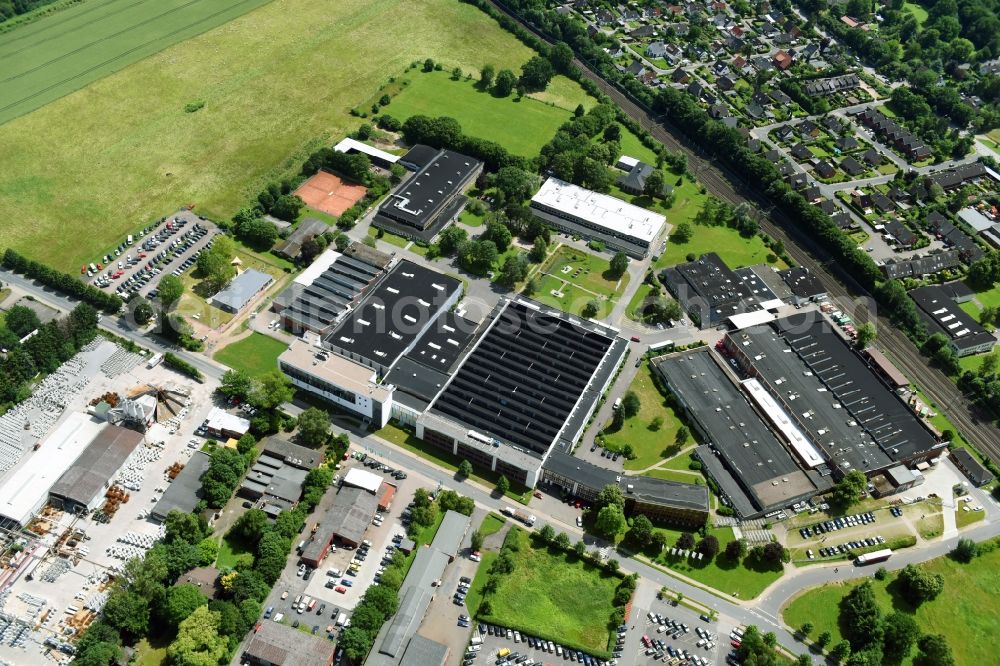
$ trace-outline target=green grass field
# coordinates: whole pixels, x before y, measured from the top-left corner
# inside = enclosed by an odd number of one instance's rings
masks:
[[[569,108],[552,105],[530,98],[516,100],[513,95],[507,98],[498,98],[475,87],[475,80],[452,80],[448,71],[424,73],[414,69],[407,76],[409,82],[383,111],[401,120],[417,114],[432,116],[447,115],[458,120],[466,134],[496,141],[513,153],[529,157],[537,155],[542,146],[550,140],[559,126],[571,118],[573,107],[587,99],[586,93],[574,82],[557,77],[552,96],[565,100],[573,93],[570,84],[576,88],[577,98]]]
[[[543,265],[541,270],[546,275],[538,275],[538,289],[532,297],[539,301],[573,314],[579,314],[590,300],[596,300],[600,306],[595,318],[600,319],[609,315],[617,299],[617,295],[626,288],[630,277],[627,272],[619,279],[614,278],[609,274],[610,262],[602,257],[563,246],[553,252]],[[554,295],[552,291],[561,292],[561,296]]]
[[[782,576],[782,570],[758,566],[746,559],[738,563],[728,560],[724,555],[718,556],[710,562],[698,562],[686,558],[672,557],[667,549],[655,561],[660,565],[722,592],[743,599],[750,599],[757,596]],[[709,532],[718,538],[722,551],[733,536],[732,528],[711,528]],[[679,530],[656,528],[667,533],[667,548],[674,545],[681,533]]]
[[[479,528],[480,533],[487,537],[500,531],[506,523],[506,519],[496,514],[491,513],[484,518]]]
[[[239,341],[230,344],[215,353],[214,359],[232,368],[245,371],[253,376],[260,376],[277,371],[277,357],[287,349],[287,345],[269,336],[255,332]]]
[[[872,580],[883,612],[887,614],[897,610],[911,614],[924,632],[945,634],[954,654],[956,664],[982,664],[995,663],[995,638],[1000,628],[1000,549],[974,559],[970,564],[960,564],[947,557],[938,558],[924,564],[923,568],[943,575],[945,579],[944,591],[935,600],[922,604],[916,611],[896,593],[892,574],[884,581]],[[799,627],[807,621],[814,624],[813,637],[827,630],[834,636],[833,645],[841,640],[841,631],[838,620],[840,600],[853,588],[850,584],[832,584],[811,590],[794,599],[783,611],[783,618],[790,627]],[[902,666],[909,666],[911,659],[905,659]]]
[[[339,139],[364,121],[350,116],[348,110],[371,95],[390,73],[400,73],[409,63],[429,57],[473,72],[487,62],[517,70],[532,52],[475,7],[451,0],[342,0],[334,4],[285,0],[266,4],[245,15],[142,60],[43,107],[0,126],[0,204],[9,220],[31,220],[31,224],[5,224],[0,232],[0,247],[11,247],[67,271],[101,254],[126,234],[190,202],[207,217],[228,218],[270,181],[293,174],[310,151]],[[52,25],[64,14],[55,14],[23,28],[32,32]],[[184,113],[184,106],[197,99],[206,103],[197,113]],[[5,43],[17,37],[20,28],[5,36]]]
[[[223,536],[220,541],[219,549],[216,562],[216,567],[221,568],[230,568],[234,567],[242,555],[252,555],[252,551],[244,547],[244,544],[239,541]]]
[[[903,3],[903,11],[911,13],[916,20],[918,25],[922,26],[928,18],[928,12],[925,8],[918,4],[908,1]]]
[[[667,242],[666,250],[656,263],[656,267],[665,267],[685,262],[688,254],[692,253],[697,257],[707,252],[715,252],[733,269],[767,262],[767,257],[771,253],[758,235],[748,239],[741,236],[736,230],[723,226],[708,226],[692,224],[693,235],[688,243]],[[779,258],[777,262],[769,265],[782,269],[788,266]]]
[[[143,0],[127,3],[116,0],[89,0],[17,29],[0,42],[0,69],[5,74],[2,83],[5,92],[0,110],[0,124],[30,112],[177,43],[216,27],[270,1],[266,0],[217,0],[211,4],[186,0]]]
[[[488,617],[499,625],[525,628],[530,627],[536,635],[584,647],[594,652],[607,653],[609,637],[608,620],[614,608],[613,596],[620,579],[564,553],[532,546],[526,532],[519,530],[520,538],[520,549],[514,553],[515,567],[511,574],[501,577],[497,590],[490,598],[492,610]]]
[[[644,469],[656,464],[662,460],[676,454],[679,449],[674,441],[681,423],[665,403],[665,399],[654,384],[650,367],[648,363],[640,368],[629,388],[637,394],[640,400],[640,411],[634,416],[626,419],[621,429],[614,432],[604,432],[602,437],[610,450],[621,451],[626,444],[631,446],[636,458],[625,461],[625,469],[630,470]],[[657,430],[651,430],[651,422],[658,416],[663,419],[663,425]]]

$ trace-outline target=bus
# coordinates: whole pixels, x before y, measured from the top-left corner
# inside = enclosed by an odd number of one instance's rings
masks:
[[[885,561],[889,559],[892,554],[892,549],[882,549],[880,550],[860,555],[856,559],[856,565],[861,566]]]

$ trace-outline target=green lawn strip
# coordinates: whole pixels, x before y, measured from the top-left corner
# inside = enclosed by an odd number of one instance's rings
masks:
[[[185,0],[159,0],[154,11],[140,2],[123,6],[114,0],[93,0],[62,10],[56,16],[43,18],[14,30],[0,45],[0,61],[4,62],[5,80],[5,104],[0,113],[0,124],[43,106],[175,44],[230,21],[265,3],[269,0],[219,0],[213,3],[192,3]],[[59,34],[53,35],[52,30],[57,24]],[[183,105],[173,110],[183,114]]]
[[[481,560],[466,598],[466,605],[469,610],[470,617],[477,617],[479,608],[483,597],[482,590],[489,576],[488,571],[493,562],[499,555],[496,551],[485,550],[481,552]]]
[[[663,465],[664,468],[685,471],[690,471],[690,463],[694,461],[692,455],[692,451],[687,451],[671,458]]]
[[[741,563],[733,563],[723,555],[718,556],[710,562],[698,561],[687,558],[670,556],[669,549],[674,546],[683,530],[657,527],[658,531],[665,532],[667,537],[667,548],[653,559],[655,563],[723,593],[742,599],[751,599],[757,596],[771,584],[782,576],[782,570],[758,566],[745,558]],[[720,544],[720,550],[724,551],[726,544],[734,538],[731,528],[711,528],[708,533],[716,536]]]
[[[277,360],[278,356],[287,349],[288,345],[280,341],[260,333],[254,332],[250,336],[226,346],[214,354],[214,359],[234,369],[245,371],[256,378],[278,370]]]
[[[555,76],[544,91],[531,93],[527,96],[532,99],[543,103],[552,105],[568,111],[575,111],[578,105],[582,105],[585,109],[589,109],[596,105],[597,100],[586,93],[578,83],[564,76]]]
[[[621,147],[622,155],[626,155],[637,159],[651,165],[656,165],[657,157],[655,153],[643,143],[636,135],[624,127],[619,142]],[[670,181],[668,174],[668,182]]]
[[[614,300],[615,296],[627,286],[629,277],[627,273],[619,278],[612,277],[609,273],[610,264],[608,259],[565,246],[561,246],[545,262],[542,269],[545,273],[570,282],[591,293]],[[569,271],[564,274],[563,270],[568,267]]]
[[[693,254],[698,257],[707,252],[715,252],[733,269],[764,263],[768,263],[767,258],[771,252],[764,244],[760,237],[744,238],[736,230],[723,226],[708,226],[693,224],[691,240],[686,243],[667,242],[666,250],[656,263],[657,268],[670,266],[685,262],[688,254]],[[786,264],[779,258],[777,262],[769,264],[778,269],[787,268]]]
[[[646,298],[652,292],[652,288],[648,283],[643,283],[636,291],[629,303],[626,309],[626,315],[631,319],[635,321],[642,321],[642,307]]]
[[[887,614],[898,610],[912,615],[924,632],[945,635],[954,654],[956,664],[986,664],[995,662],[995,637],[1000,629],[1000,549],[979,556],[968,564],[961,564],[947,557],[940,557],[920,565],[925,570],[944,575],[945,586],[939,597],[923,604],[916,611],[898,595],[892,574],[883,581],[871,580],[883,611]],[[828,631],[833,636],[832,645],[842,640],[839,618],[839,603],[853,587],[852,583],[826,585],[810,590],[792,600],[783,610],[783,620],[794,629],[809,621],[814,625],[812,636]],[[909,658],[902,662],[902,666],[909,666],[913,661]]]
[[[485,222],[485,215],[479,215],[466,209],[460,215],[458,221],[465,225],[473,228],[482,226]]]
[[[129,233],[191,202],[207,218],[228,219],[269,182],[296,175],[305,157],[320,147],[331,145],[365,121],[347,113],[352,106],[371,95],[390,73],[401,73],[410,62],[428,57],[472,71],[488,60],[496,67],[518,69],[533,53],[475,6],[450,1],[344,0],[332,7],[305,0],[265,3],[254,12],[152,55],[138,54],[135,64],[0,127],[0,203],[11,219],[31,219],[33,224],[9,224],[0,229],[0,246],[17,249],[58,269],[73,271],[107,251]],[[93,38],[93,30],[82,28],[62,36],[48,58]],[[23,29],[50,30],[66,13],[44,17]],[[193,4],[192,10],[211,13],[231,0]],[[185,105],[198,99],[206,105],[195,113],[184,113]],[[546,111],[568,117],[571,113],[531,101]],[[89,11],[94,2],[80,3],[80,11]],[[253,0],[240,4],[240,10],[261,2]]]
[[[506,519],[503,517],[493,513],[489,513],[483,520],[479,528],[479,532],[485,537],[496,533],[500,531],[506,523]]]
[[[512,95],[507,98],[498,98],[477,88],[475,81],[451,79],[450,72],[444,71],[424,73],[415,69],[406,75],[410,81],[382,112],[404,121],[412,115],[449,116],[459,121],[465,134],[498,142],[513,153],[527,157],[534,156],[562,124],[572,117],[572,110],[558,107],[529,97],[519,99]],[[560,82],[558,90],[553,92],[553,96],[563,96],[568,88]]]
[[[965,512],[964,507],[968,505],[963,503],[956,512],[956,528],[961,529],[972,524],[982,521],[985,517],[985,511],[975,511],[971,509]]]
[[[933,401],[922,391],[918,389],[917,392],[919,399],[931,410],[937,414],[928,420],[931,426],[940,432],[947,430],[951,430],[954,434],[954,439],[952,440],[956,446],[967,449],[975,454],[979,454],[964,438],[946,415],[942,413]],[[981,460],[981,456],[977,456]]]
[[[424,442],[408,431],[400,427],[395,423],[391,423],[379,430],[375,434],[390,442],[407,450],[439,466],[456,472],[462,460],[446,451]],[[470,478],[490,488],[494,487],[500,475],[494,472],[474,466],[474,471]],[[532,490],[511,481],[511,487],[506,496],[522,504],[528,504],[532,495]]]
[[[398,247],[405,247],[410,241],[404,237],[393,234],[389,232],[382,232],[379,236],[380,230],[373,227],[369,227],[368,234],[370,236],[386,242]]]
[[[922,27],[928,18],[928,11],[922,6],[914,2],[903,2],[903,11],[911,13],[916,20],[918,25]]]
[[[574,556],[544,547],[532,547],[525,531],[518,530],[521,536],[519,550],[513,553],[515,564],[513,572],[501,577],[496,592],[490,597],[491,611],[484,619],[502,626],[528,630],[535,635],[579,647],[593,654],[607,655],[609,640],[608,621],[614,609],[613,600],[615,590],[622,580],[618,577]]]
[[[613,432],[605,432],[602,436],[606,446],[613,451],[622,451],[626,445],[631,445],[635,458],[625,462],[625,469],[632,470],[645,469],[676,453],[678,448],[675,442],[676,434],[681,423],[673,412],[666,404],[666,400],[656,387],[649,364],[642,364],[628,390],[634,391],[640,400],[640,410],[635,416],[625,419],[621,429]],[[662,426],[655,431],[650,428],[652,421],[658,416],[664,420]]]
[[[216,562],[216,567],[221,568],[233,568],[242,555],[252,555],[253,551],[238,540],[231,537],[222,536],[219,542],[219,549]]]

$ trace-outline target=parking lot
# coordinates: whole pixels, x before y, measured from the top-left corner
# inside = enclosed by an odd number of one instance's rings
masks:
[[[168,217],[162,223],[148,227],[132,237],[131,243],[126,239],[112,252],[103,256],[100,265],[96,263],[80,268],[93,285],[106,291],[114,291],[127,300],[136,294],[155,298],[159,278],[170,273],[177,275],[191,268],[201,251],[211,246],[212,240],[218,231],[215,225],[188,211],[184,210]]]
[[[639,652],[633,663],[642,664],[655,662],[704,666],[716,664],[719,653],[726,654],[729,641],[726,636],[719,636],[717,623],[708,622],[686,607],[672,605],[658,600],[653,607],[642,619],[645,627]]]
[[[531,636],[503,627],[481,623],[476,625],[473,633],[471,650],[479,656],[472,657],[477,666],[495,665],[526,666],[534,666],[555,663],[582,663],[588,666],[605,666],[611,662],[596,658],[574,649],[565,648],[554,642]]]

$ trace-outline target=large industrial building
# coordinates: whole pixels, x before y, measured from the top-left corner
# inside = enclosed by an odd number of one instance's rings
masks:
[[[532,198],[530,204],[533,214],[544,222],[567,233],[601,241],[608,248],[641,259],[647,255],[651,246],[660,235],[666,222],[664,216],[626,202],[611,196],[599,193],[550,177]]]
[[[321,335],[327,335],[347,311],[352,310],[384,273],[391,261],[391,257],[359,243],[354,243],[341,253],[329,248],[294,279],[291,285],[275,298],[272,308],[279,316],[283,328],[297,334],[309,331]]]
[[[255,666],[332,666],[336,649],[335,644],[325,638],[314,636],[282,623],[266,621],[257,625],[251,634],[243,654],[244,662]]]
[[[211,458],[205,453],[201,451],[195,451],[184,467],[169,485],[154,507],[151,513],[151,518],[160,521],[165,520],[170,511],[176,510],[182,513],[192,513],[201,499],[201,478],[210,466]]]
[[[373,226],[408,238],[429,241],[449,222],[455,219],[463,209],[467,201],[462,193],[473,183],[482,171],[483,164],[478,160],[450,150],[439,150],[435,156],[387,197],[374,216]]]
[[[59,478],[49,491],[53,501],[59,504],[67,511],[85,512],[95,509],[103,503],[107,491],[121,469],[129,463],[144,440],[144,435],[136,431],[109,424],[103,427],[72,466]]]
[[[673,266],[661,272],[659,278],[678,301],[682,308],[694,322],[702,328],[710,328],[725,322],[728,318],[748,312],[761,311],[761,302],[770,299],[766,296],[762,299],[755,295],[740,276],[730,269],[715,252],[708,253],[693,261]]]

